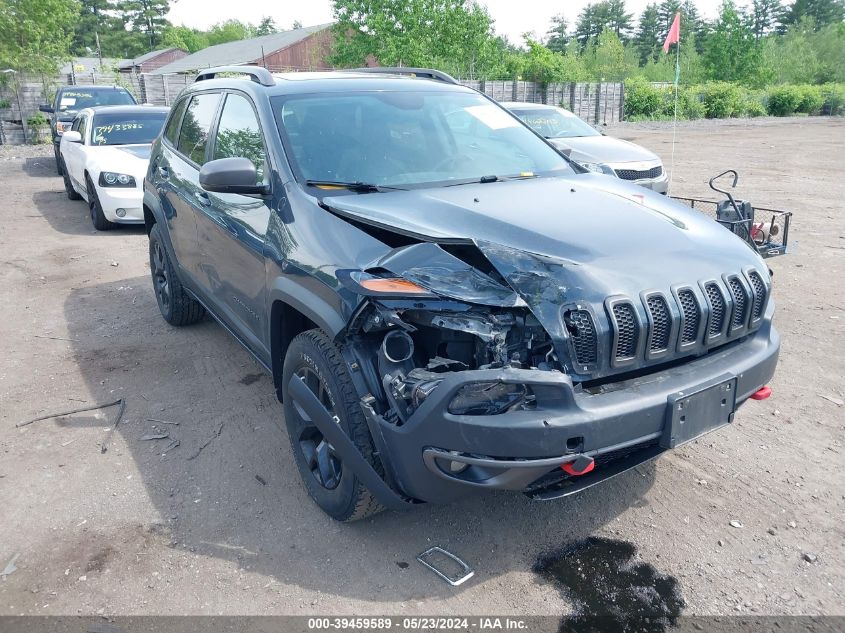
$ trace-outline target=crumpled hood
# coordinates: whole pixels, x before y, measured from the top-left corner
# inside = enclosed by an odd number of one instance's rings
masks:
[[[612,269],[616,278],[650,279],[652,283],[679,274],[678,268],[711,269],[715,267],[759,264],[760,259],[745,243],[709,218],[670,199],[622,181],[591,174],[580,174],[565,178],[543,178],[371,194],[323,197],[323,203],[342,215],[428,241],[490,243],[508,249],[545,256],[570,265]]]
[[[564,178],[542,178],[419,190],[325,197],[322,202],[339,215],[417,239],[421,242],[399,247],[369,264],[369,268],[383,268],[445,297],[471,303],[505,307],[527,305],[558,346],[567,339],[562,310],[574,306],[589,305],[595,314],[603,314],[607,298],[621,295],[639,303],[642,292],[660,291],[669,297],[673,287],[696,284],[753,268],[767,279],[764,262],[745,242],[709,218],[670,199],[625,182],[593,174],[580,174]],[[456,250],[459,245],[476,247],[497,272],[486,275]],[[602,321],[596,325],[607,331]]]

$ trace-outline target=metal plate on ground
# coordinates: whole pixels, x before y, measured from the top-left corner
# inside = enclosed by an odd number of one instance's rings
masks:
[[[666,448],[675,448],[708,432],[732,422],[736,406],[737,377],[723,376],[693,392],[679,392],[669,397],[666,420],[660,446]]]

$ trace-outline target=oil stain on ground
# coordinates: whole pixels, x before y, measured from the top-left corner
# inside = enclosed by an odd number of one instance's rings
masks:
[[[544,555],[535,563],[533,570],[543,578],[556,584],[573,604],[573,613],[562,620],[560,630],[573,633],[600,632],[646,632],[660,633],[675,624],[685,604],[677,580],[656,570],[652,565],[635,559],[636,547],[631,543],[592,536],[558,551]]]

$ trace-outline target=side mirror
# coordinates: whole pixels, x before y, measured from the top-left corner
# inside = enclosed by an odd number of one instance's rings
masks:
[[[218,159],[208,162],[203,165],[199,173],[200,186],[205,190],[210,192],[246,195],[266,195],[270,193],[270,187],[266,184],[256,184],[258,179],[256,167],[249,159],[238,157]]]
[[[50,114],[54,112],[54,108],[48,104],[41,104],[39,107],[39,111],[46,113],[50,113]]]
[[[65,132],[62,136],[63,139],[70,143],[82,143],[82,138],[81,134],[77,131],[70,130],[72,131]]]

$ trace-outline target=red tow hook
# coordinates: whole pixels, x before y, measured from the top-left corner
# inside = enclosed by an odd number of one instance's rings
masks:
[[[768,398],[772,395],[772,389],[768,386],[764,386],[750,396],[751,399],[756,400],[764,400]]]
[[[571,476],[577,476],[586,474],[590,472],[594,469],[595,465],[593,458],[585,456],[581,456],[573,462],[569,462],[561,465],[561,469]]]

